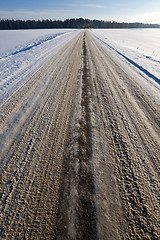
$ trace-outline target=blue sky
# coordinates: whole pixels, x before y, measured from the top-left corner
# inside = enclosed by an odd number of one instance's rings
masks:
[[[160,23],[160,0],[110,0],[112,1],[106,0],[58,0],[60,1],[54,0],[0,0],[0,19],[37,19],[59,19],[63,20],[67,18],[78,18],[80,17],[92,19],[107,20],[125,22],[134,22],[136,21],[148,23]]]

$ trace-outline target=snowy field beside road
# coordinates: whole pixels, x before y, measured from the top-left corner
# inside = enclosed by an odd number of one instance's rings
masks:
[[[0,33],[0,97],[0,105],[18,88],[36,71],[52,56],[55,54],[69,41],[79,32],[79,30],[67,29],[41,29],[39,30],[1,30]]]
[[[124,54],[123,55],[123,60],[125,56],[126,57],[128,58],[140,67],[142,67],[147,71],[154,75],[155,77],[160,79],[160,29],[92,29],[92,33],[99,38],[105,43],[118,53]]]

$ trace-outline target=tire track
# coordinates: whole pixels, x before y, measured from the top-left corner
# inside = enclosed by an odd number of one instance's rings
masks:
[[[25,100],[23,100],[23,96],[21,101],[23,105],[22,106],[17,104],[17,108],[22,108],[20,112],[19,109],[17,114],[14,118],[12,122],[9,126],[14,124],[14,119],[20,118],[20,121],[22,117],[21,114],[19,118],[19,116],[17,116],[19,113],[24,111],[25,115],[27,113],[24,110],[24,104],[27,108],[28,104],[32,104],[33,98],[35,98],[35,94],[37,96],[38,94],[37,101],[40,101],[43,96],[45,96],[45,99],[48,95],[47,92],[50,88],[50,92],[51,91],[49,83],[50,80],[52,82],[52,86],[54,86],[54,84],[53,80],[51,76],[53,76],[54,72],[49,73],[44,81],[43,77],[45,77],[46,73],[43,76],[42,74],[41,82],[42,82],[40,86],[39,87],[38,82],[37,85],[38,85],[37,88],[36,92],[32,89],[29,91],[27,96]],[[58,82],[56,83],[57,80],[62,70],[68,72],[69,68],[67,71],[67,57],[64,62],[61,59],[61,63],[63,63],[63,64],[59,70],[54,81],[55,81],[55,85],[58,86],[59,83]],[[36,112],[38,108],[39,110],[39,107],[44,107],[39,105],[41,104],[39,103],[35,105],[37,106],[33,106],[35,109]],[[43,86],[43,81],[44,83],[46,79],[47,86],[44,85],[45,89],[45,91],[44,91]],[[14,101],[10,103],[10,99],[9,102],[9,107],[10,105],[14,107]],[[43,91],[41,95],[39,92],[40,87],[43,89]],[[3,140],[4,136],[2,134],[1,140]],[[31,96],[29,98],[28,100],[28,95],[31,95]],[[7,103],[4,107],[5,110]],[[32,93],[33,94],[31,94],[31,90],[32,90]],[[34,110],[31,107],[32,111]],[[55,68],[57,67],[55,64]],[[39,78],[38,81],[39,82],[40,82]],[[20,100],[18,96],[19,102]],[[37,78],[37,76],[34,77]],[[52,68],[54,67],[53,65]],[[60,80],[62,79],[61,77]],[[25,93],[25,88],[24,91]],[[3,111],[3,106],[2,109]],[[47,101],[46,99],[45,101]],[[5,131],[7,131],[6,129]],[[49,81],[48,79],[49,78]],[[31,80],[32,82],[32,79]],[[20,90],[21,92],[21,89]],[[34,100],[35,102],[35,99]],[[3,125],[2,126],[3,128]]]
[[[2,193],[2,201],[4,206],[3,215],[2,226],[1,237],[7,239],[11,237],[33,239],[37,238],[53,239],[55,231],[56,208],[60,183],[61,170],[62,164],[64,144],[66,140],[66,131],[70,117],[74,95],[74,87],[79,65],[79,51],[81,51],[81,36],[79,35],[73,42],[74,44],[69,47],[63,58],[61,54],[59,58],[64,60],[61,62],[63,71],[58,71],[58,75],[52,81],[52,75],[51,75],[46,87],[39,88],[42,92],[41,96],[42,102],[34,105],[33,106],[27,116],[27,120],[19,124],[18,129],[23,129],[23,131],[19,132],[18,147],[17,144],[17,136],[15,137],[13,145],[7,153],[7,157],[3,155],[2,161],[9,159],[5,168],[2,174],[2,179],[4,187]],[[7,192],[7,182],[9,181],[13,191]],[[15,167],[17,159],[20,159],[19,166]],[[16,168],[20,170],[20,175],[15,173]],[[14,181],[14,173],[17,178],[17,185]],[[36,138],[36,141],[31,140]]]
[[[90,47],[90,61],[94,62],[94,66],[92,68],[92,76],[96,76],[93,81],[95,85],[95,94],[100,101],[96,102],[101,106],[101,113],[103,117],[103,123],[106,123],[106,127],[109,127],[113,145],[111,149],[113,161],[115,162],[115,173],[119,187],[119,191],[126,217],[127,224],[122,223],[124,226],[130,223],[125,230],[127,239],[133,238],[134,235],[139,239],[145,236],[152,239],[158,239],[158,222],[159,217],[158,208],[158,158],[159,146],[156,139],[146,127],[141,115],[139,113],[135,107],[136,105],[131,102],[132,98],[126,98],[123,90],[122,85],[119,81],[119,74],[117,77],[106,59],[106,55],[105,51],[101,46],[90,39],[91,44],[87,43]],[[93,55],[96,50],[97,56]],[[131,230],[127,233],[127,228]]]

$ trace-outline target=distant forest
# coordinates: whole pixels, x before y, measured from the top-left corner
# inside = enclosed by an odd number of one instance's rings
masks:
[[[42,29],[61,28],[77,28],[81,29],[86,28],[160,28],[160,24],[154,24],[134,23],[121,23],[113,21],[114,22],[108,21],[92,20],[80,18],[76,19],[71,18],[73,19],[67,19],[63,21],[61,20],[37,20],[39,21],[33,20],[0,20],[0,30],[19,29]]]

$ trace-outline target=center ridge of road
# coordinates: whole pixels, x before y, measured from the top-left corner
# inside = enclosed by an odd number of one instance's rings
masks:
[[[157,106],[149,98],[145,91],[137,85],[131,73],[124,70],[110,53],[110,50],[94,37],[87,30],[83,30],[60,50],[56,55],[51,58],[43,66],[3,103],[0,112],[0,205],[0,239],[44,239],[67,240],[140,239],[160,239],[159,193],[160,112]]]

